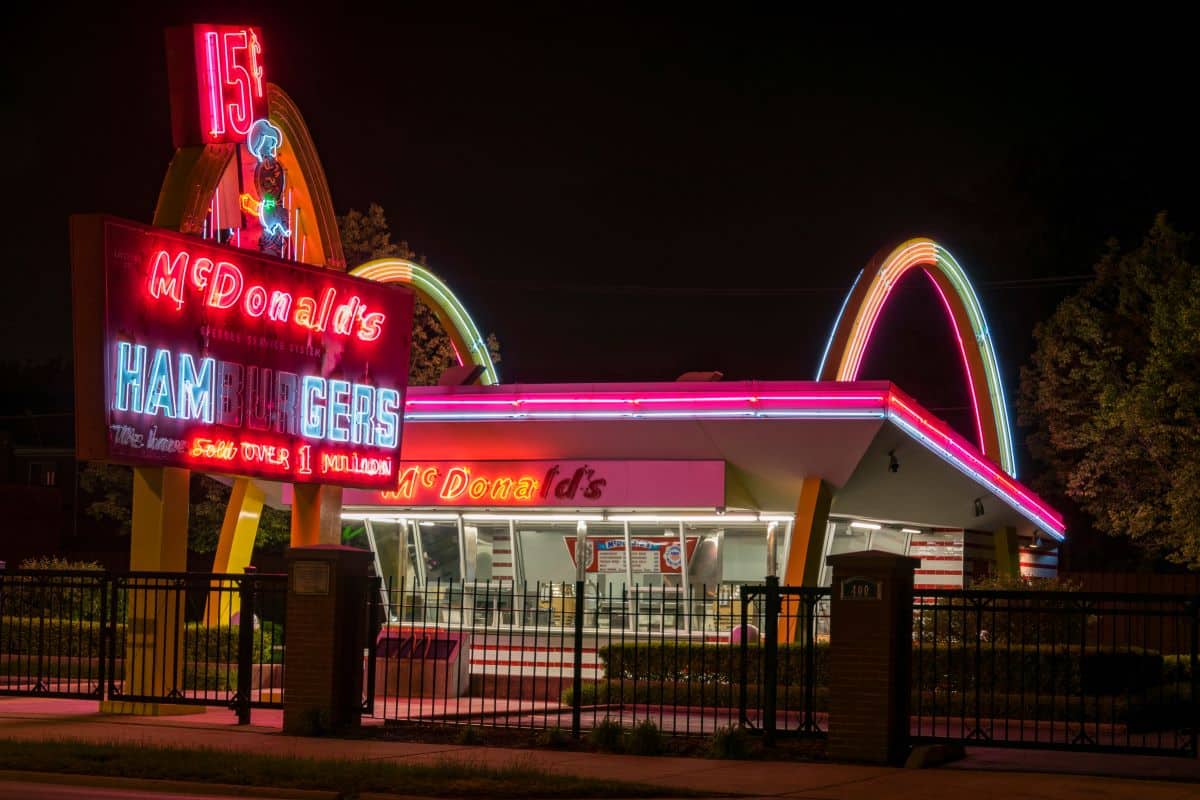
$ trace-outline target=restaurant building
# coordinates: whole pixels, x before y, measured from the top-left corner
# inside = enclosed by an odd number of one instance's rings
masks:
[[[150,225],[94,215],[71,220],[76,346],[76,454],[83,459],[132,465],[135,473],[130,567],[141,570],[180,570],[186,564],[188,471],[219,475],[233,485],[213,564],[213,573],[241,573],[248,565],[264,504],[292,510],[291,545],[338,544],[357,533],[374,550],[376,571],[392,585],[426,587],[453,580],[484,588],[528,586],[561,614],[571,606],[562,595],[581,578],[589,588],[675,596],[686,611],[735,596],[737,587],[775,575],[786,585],[826,585],[825,556],[857,550],[885,550],[919,557],[918,586],[959,589],[984,574],[1053,576],[1064,529],[1061,516],[1018,481],[1004,388],[983,310],[964,270],[942,244],[920,237],[882,251],[859,273],[837,315],[813,382],[724,382],[704,373],[666,384],[503,385],[481,332],[449,287],[424,265],[393,257],[348,265],[323,167],[303,116],[284,90],[264,79],[264,38],[254,26],[194,25],[167,31],[175,151]],[[929,278],[945,311],[967,383],[972,429],[965,439],[891,383],[859,380],[872,333],[898,282],[914,270]],[[459,362],[436,387],[406,387],[414,300],[426,304],[441,322]],[[237,604],[210,606],[216,616],[230,615]]]

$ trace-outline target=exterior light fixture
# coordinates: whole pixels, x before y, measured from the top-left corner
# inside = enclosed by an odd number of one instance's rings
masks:
[[[882,526],[880,524],[855,521],[849,523],[849,527],[856,528],[867,530],[880,530]]]
[[[976,517],[983,516],[985,512],[982,500],[982,498],[976,498],[974,501],[974,513]]]
[[[895,473],[899,471],[900,465],[895,455],[895,451],[894,449],[888,452],[889,464],[888,468],[890,472]]]
[[[913,528],[901,528],[900,532],[908,534],[918,535],[922,532],[920,530]]]

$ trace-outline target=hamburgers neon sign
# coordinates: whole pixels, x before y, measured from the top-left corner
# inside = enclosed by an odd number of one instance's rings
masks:
[[[411,328],[412,296],[408,291],[193,239],[147,226],[90,215],[72,219],[80,458],[127,463],[186,466],[305,482],[328,482],[364,488],[393,487],[396,481]]]

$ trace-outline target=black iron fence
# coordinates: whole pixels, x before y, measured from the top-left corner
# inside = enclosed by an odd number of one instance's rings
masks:
[[[368,663],[366,711],[387,721],[570,730],[575,734],[608,721],[629,729],[648,719],[665,733],[686,736],[711,734],[718,728],[743,724],[773,732],[772,719],[786,732],[819,733],[814,702],[820,598],[828,598],[828,590],[791,589],[758,594],[759,587],[663,586],[588,586],[583,583],[444,582],[393,587],[371,595],[373,634]],[[765,656],[764,630],[786,633],[785,644]]]
[[[985,745],[1120,751],[1196,756],[1200,706],[1197,659],[1200,598],[1165,595],[1124,595],[1108,593],[1007,591],[919,591],[915,594],[912,669],[912,734],[917,739],[951,739]]]
[[[283,671],[283,623],[286,598],[286,575],[220,575],[189,573],[109,573],[97,571],[5,571],[0,571],[0,694],[108,700],[115,702],[226,706],[237,711],[240,721],[248,722],[251,707],[282,707]]]

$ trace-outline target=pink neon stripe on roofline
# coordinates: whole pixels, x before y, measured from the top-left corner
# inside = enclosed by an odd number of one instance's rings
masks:
[[[906,420],[935,434],[948,446],[953,447],[961,457],[976,466],[975,471],[988,477],[1000,488],[1008,494],[1024,501],[1020,504],[1033,509],[1049,521],[1059,526],[1061,532],[1063,525],[1061,515],[1027,493],[1005,474],[990,463],[982,460],[957,440],[957,436],[953,431],[941,429],[902,400],[897,392],[893,391],[890,402],[904,410]]]
[[[690,396],[672,397],[649,397],[641,396],[619,397],[526,397],[516,396],[482,399],[467,398],[407,399],[405,405],[512,405],[601,404],[619,405],[640,404],[684,404],[721,402],[728,403],[755,403],[767,401],[828,402],[882,402],[887,399],[885,394],[872,393],[855,395],[782,395],[760,394],[755,395],[699,397]]]

